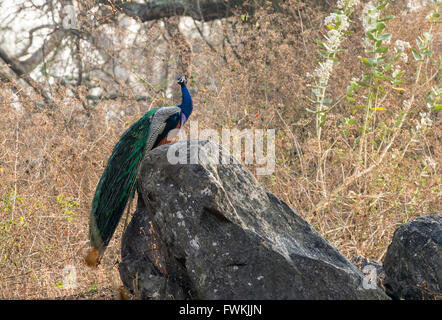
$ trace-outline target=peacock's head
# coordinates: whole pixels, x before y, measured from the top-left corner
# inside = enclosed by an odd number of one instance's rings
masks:
[[[179,77],[177,83],[182,86],[186,86],[188,81],[188,79],[187,75],[182,75],[184,76]]]

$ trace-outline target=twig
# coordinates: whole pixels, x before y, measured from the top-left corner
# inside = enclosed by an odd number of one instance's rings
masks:
[[[16,125],[16,129],[15,154],[14,173],[14,191],[12,208],[11,213],[11,220],[14,220],[14,216],[15,206],[17,194],[17,174],[18,154],[18,132],[19,124],[18,115],[17,117]]]
[[[291,130],[288,126],[284,119],[283,119],[281,115],[277,109],[275,109],[276,112],[281,120],[282,121],[289,132],[293,139],[297,154],[298,154],[299,159],[301,168],[301,171],[304,175],[304,168],[302,158],[302,151],[300,146],[295,136]]]
[[[49,94],[41,87],[39,83],[38,83],[29,76],[24,68],[20,63],[9,57],[9,56],[4,50],[0,48],[0,57],[9,67],[16,75],[22,79],[32,87],[37,93],[41,95],[46,103],[51,109],[55,109],[55,105]]]
[[[301,27],[301,32],[303,44],[305,49],[305,53],[308,54],[308,52],[305,41],[304,36],[304,32],[302,16],[298,7],[297,11],[299,16]]]

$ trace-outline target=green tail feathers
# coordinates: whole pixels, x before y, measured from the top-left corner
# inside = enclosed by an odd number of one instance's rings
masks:
[[[97,249],[101,257],[116,229],[119,222],[122,216],[127,203],[134,194],[138,169],[146,151],[146,146],[151,124],[151,119],[158,108],[149,111],[140,119],[131,126],[122,136],[120,140],[115,146],[105,169],[96,189],[92,204],[89,233],[91,246]]]

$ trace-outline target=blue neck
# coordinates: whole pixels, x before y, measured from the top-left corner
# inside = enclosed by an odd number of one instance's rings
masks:
[[[186,117],[186,119],[188,119],[193,110],[193,104],[191,96],[188,90],[185,85],[181,85],[182,98],[182,102],[179,106]]]

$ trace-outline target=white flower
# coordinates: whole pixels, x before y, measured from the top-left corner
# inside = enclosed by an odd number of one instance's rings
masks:
[[[341,9],[344,9],[346,5],[346,2],[348,1],[344,0],[338,0],[337,3],[337,7]]]
[[[408,56],[405,52],[401,52],[400,54],[400,58],[406,63],[408,62]]]
[[[399,51],[404,51],[406,47],[407,48],[411,48],[410,44],[408,43],[410,42],[400,40],[396,40],[395,43],[395,47],[398,51],[401,50]]]
[[[319,67],[315,69],[314,74],[318,79],[320,84],[325,84],[327,83],[331,73],[333,66],[333,61],[329,59],[328,59],[323,63],[319,63],[320,65]]]
[[[335,24],[337,15],[336,13],[329,13],[331,14],[324,19],[324,24],[326,25],[330,25]]]
[[[378,9],[374,6],[372,2],[370,1],[364,6],[361,19],[365,33],[366,32],[375,28],[377,24],[377,20],[379,19],[379,13]]]
[[[330,48],[334,50],[337,49],[342,41],[342,35],[339,31],[335,29],[331,29],[327,34],[327,43]]]
[[[349,21],[347,16],[343,14],[342,14],[339,16],[341,20],[340,30],[343,31],[347,30],[349,26]]]
[[[429,117],[429,115],[425,112],[420,112],[421,120],[421,125],[424,127],[428,127],[432,125],[432,121]]]
[[[408,61],[408,56],[405,52],[406,47],[407,48],[410,49],[411,47],[409,43],[410,42],[399,40],[399,39],[395,41],[395,47],[396,53],[400,53],[399,54],[400,59],[404,61],[406,64]]]
[[[405,108],[410,108],[411,106],[411,101],[409,100],[405,100],[404,99],[403,104]]]
[[[432,125],[432,121],[429,116],[430,115],[425,112],[420,112],[419,114],[421,117],[420,121],[416,126],[416,134],[421,130],[429,127]]]
[[[328,26],[334,26],[336,25],[339,20],[340,22],[340,24],[338,28],[337,29],[342,32],[348,29],[349,25],[348,17],[344,14],[339,14],[332,12],[334,13],[332,13],[324,19],[324,24]]]
[[[341,9],[350,8],[351,8],[358,5],[359,4],[359,0],[338,0],[337,3],[337,7]]]
[[[395,64],[394,69],[392,73],[393,78],[396,78],[397,76],[401,71],[401,67],[400,65],[396,65]]]
[[[423,40],[430,41],[432,38],[432,34],[428,32],[424,32],[422,35],[422,37],[425,39]]]
[[[376,29],[380,14],[379,11],[375,5],[370,1],[364,7],[362,13],[361,19],[365,34],[367,35],[367,33],[375,29]],[[365,48],[369,48],[372,46],[371,42],[367,36],[365,36],[363,40],[363,45]]]
[[[425,1],[421,0],[409,0],[407,6],[407,7],[410,11],[411,12],[416,11],[423,7]]]

